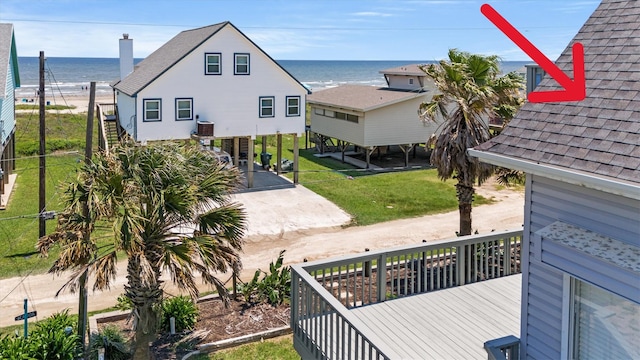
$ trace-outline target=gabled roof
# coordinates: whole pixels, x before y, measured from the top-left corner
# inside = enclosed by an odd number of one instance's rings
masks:
[[[426,73],[419,68],[420,64],[411,64],[398,67],[382,70],[379,71],[380,74],[391,75],[417,76],[426,77]]]
[[[290,76],[307,91],[309,90],[306,88],[258,46],[232,24],[229,21],[194,29],[182,31],[143,60],[137,64],[133,72],[124,79],[113,84],[114,88],[130,96],[134,96],[177,63],[226,26],[231,26],[237,31],[286,73]]]
[[[307,103],[364,112],[412,99],[423,96],[427,93],[414,91],[396,90],[385,87],[377,87],[361,85],[350,85],[348,84],[315,92],[307,97]]]
[[[0,26],[0,98],[4,98],[6,96],[5,91],[6,91],[5,86],[7,79],[10,64],[13,63],[13,76],[14,86],[19,88],[20,83],[17,54],[13,29],[13,24],[3,23]],[[13,62],[11,61],[13,57]]]
[[[640,132],[640,0],[603,0],[555,63],[558,67],[573,78],[572,46],[576,41],[584,45],[586,80],[586,99],[577,102],[541,103],[526,103],[499,136],[469,151],[472,155],[495,164],[505,158],[514,160],[529,169],[542,166],[559,170],[564,173],[581,174],[609,185],[613,182],[626,184],[626,189],[635,189],[635,196],[640,196]],[[539,91],[562,90],[550,76],[546,76],[535,90]]]

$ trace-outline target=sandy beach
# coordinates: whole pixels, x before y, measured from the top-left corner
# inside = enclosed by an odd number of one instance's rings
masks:
[[[72,109],[64,110],[73,113],[87,113],[89,104],[89,94],[85,95],[45,96],[45,105],[60,105],[73,107]],[[18,97],[16,99],[16,105],[20,104],[33,105],[39,104],[39,99],[32,97]],[[95,101],[96,104],[103,103],[113,103],[114,101],[113,96],[102,95],[96,96]],[[24,112],[28,111],[30,112],[33,110],[15,110],[18,112]],[[48,111],[54,111],[53,109]]]

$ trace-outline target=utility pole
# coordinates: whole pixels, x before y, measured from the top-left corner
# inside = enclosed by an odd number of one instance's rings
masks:
[[[79,279],[79,302],[78,325],[78,334],[80,338],[83,352],[86,350],[87,316],[87,273],[86,269]],[[95,96],[95,82],[90,82],[90,96],[88,108],[86,133],[85,152],[85,164],[90,165],[92,158],[93,121],[94,116]],[[86,245],[90,240],[90,229],[89,225],[91,221],[88,202],[83,203],[83,215],[85,223],[83,238]],[[83,259],[86,265],[91,259]]]
[[[39,236],[40,238],[46,235],[46,221],[43,214],[46,210],[46,190],[45,186],[46,178],[45,167],[46,169],[45,148],[45,98],[44,75],[44,66],[45,62],[44,51],[40,51],[39,58],[39,127],[40,125],[39,132],[40,136],[39,145],[39,223]]]

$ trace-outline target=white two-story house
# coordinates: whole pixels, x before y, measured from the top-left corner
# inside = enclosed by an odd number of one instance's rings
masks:
[[[113,85],[117,100],[117,112],[120,125],[135,141],[198,139],[208,144],[212,140],[224,139],[222,146],[236,157],[253,157],[253,141],[257,136],[293,134],[295,139],[305,131],[305,105],[307,89],[229,21],[217,24],[181,32],[134,67],[133,62],[132,40],[126,35],[120,40],[121,80]]]

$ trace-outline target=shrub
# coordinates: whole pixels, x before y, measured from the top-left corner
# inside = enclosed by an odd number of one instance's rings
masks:
[[[79,347],[79,339],[75,332],[76,324],[74,320],[68,313],[68,309],[62,312],[56,313],[42,321],[36,323],[34,332],[33,330],[28,339],[30,355],[35,359],[43,360],[52,359],[66,359],[71,360],[75,358],[80,354]]]
[[[133,309],[133,304],[130,298],[129,298],[124,294],[117,297],[117,304],[116,302],[115,308],[119,310],[129,310]]]
[[[170,318],[175,317],[175,328],[176,332],[180,332],[184,330],[189,330],[193,329],[197,320],[198,313],[197,306],[190,297],[182,296],[165,299],[162,304],[162,318],[161,325],[163,329],[169,331],[170,327]]]
[[[48,360],[52,359],[65,360],[72,360],[78,357],[81,352],[79,346],[78,336],[72,332],[68,336],[62,328],[58,330],[46,331],[35,330],[28,339],[29,345],[29,350],[32,358],[39,360]]]
[[[51,359],[72,360],[76,358],[80,355],[80,351],[78,338],[74,331],[75,323],[73,319],[68,315],[68,310],[55,314],[36,324],[34,329],[27,338],[12,336],[6,336],[0,339],[0,359],[24,359],[47,360]]]
[[[69,326],[73,332],[76,328],[76,322],[72,316],[68,314],[69,309],[65,309],[64,311],[52,314],[52,315],[37,323],[36,324],[36,328],[35,333],[39,333],[60,331],[64,331]]]
[[[289,301],[291,288],[291,274],[290,267],[283,267],[283,256],[286,251],[282,249],[276,262],[271,262],[269,268],[269,274],[259,269],[255,272],[254,276],[250,282],[241,285],[240,290],[247,302],[265,301],[273,305],[281,304]],[[262,279],[259,278],[262,273]]]
[[[28,340],[21,336],[9,334],[0,338],[0,359],[30,359],[29,352]]]
[[[100,332],[91,334],[89,341],[89,359],[94,360],[98,359],[99,349],[105,348],[105,359],[116,360],[124,360],[130,358],[130,353],[126,345],[126,342],[119,328],[113,325],[108,325]]]

